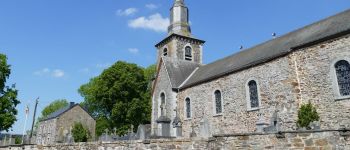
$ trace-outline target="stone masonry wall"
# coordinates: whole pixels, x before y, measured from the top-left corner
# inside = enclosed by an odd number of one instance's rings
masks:
[[[181,139],[166,139],[138,141],[128,141],[108,143],[100,143],[96,142],[90,143],[64,144],[60,144],[45,146],[36,145],[24,146],[0,147],[0,150],[73,150],[150,150],[148,149],[157,150],[179,150],[196,149],[200,150],[204,149],[215,150],[265,150],[350,150],[350,140],[348,136],[341,136],[339,131],[330,131],[328,132],[293,133],[289,133],[281,134],[284,136],[277,138],[276,134],[256,135],[241,135],[221,137],[206,139],[189,138]]]
[[[160,96],[163,91],[165,95],[165,102],[166,104],[165,109],[166,113],[165,111],[166,116],[170,119],[173,119],[175,116],[174,107],[176,107],[175,104],[174,94],[175,94],[172,90],[171,84],[167,73],[165,68],[163,64],[161,64],[159,73],[156,84],[155,89],[153,93],[152,100],[152,133],[156,135],[160,134],[157,134],[159,129],[158,125],[156,121],[160,115]],[[174,134],[172,130],[171,132],[172,136]]]
[[[193,128],[198,136],[200,126],[199,125],[200,121],[205,118],[209,121],[210,131],[212,134],[233,133],[243,133],[254,132],[256,129],[256,123],[258,120],[258,114],[262,113],[268,124],[275,111],[278,111],[279,117],[283,119],[279,122],[283,125],[281,130],[291,130],[295,129],[296,115],[298,106],[297,97],[296,82],[294,64],[289,57],[283,57],[268,63],[220,78],[210,82],[186,89],[178,94],[179,108],[184,108],[184,101],[187,96],[191,99],[192,111],[192,119],[184,119],[184,109],[179,109],[180,115],[183,119],[183,136],[188,137]],[[261,105],[259,110],[250,111],[247,106],[247,84],[250,80],[254,80],[258,83],[258,87]],[[223,113],[219,115],[214,115],[214,93],[216,90],[220,90],[222,94],[223,108]]]
[[[349,35],[318,44],[298,51],[294,53],[298,67],[298,72],[300,80],[301,94],[302,101],[305,103],[309,101],[316,105],[318,111],[320,115],[320,119],[322,128],[327,129],[337,129],[342,126],[349,127],[350,123],[350,97],[340,98],[337,94],[338,90],[337,89],[338,86],[336,81],[334,64],[340,60],[346,60],[350,62],[350,40]]]
[[[75,107],[71,109],[65,113],[61,115],[57,121],[57,127],[56,131],[58,131],[56,138],[58,140],[64,140],[59,138],[61,136],[68,133],[69,133],[70,128],[73,127],[76,122],[78,122],[82,123],[84,127],[88,128],[93,139],[95,139],[95,133],[96,121],[85,111],[79,106],[75,106]]]
[[[39,123],[37,131],[37,134],[36,143],[44,144],[48,144],[55,143],[55,137],[57,133],[56,131],[56,127],[57,119],[51,119],[49,120],[43,121]]]
[[[280,130],[285,131],[292,131],[296,130],[297,113],[300,104],[310,101],[316,106],[320,115],[321,125],[321,129],[338,129],[342,126],[350,127],[350,97],[340,99],[335,96],[334,91],[334,77],[332,75],[332,67],[337,60],[350,60],[350,39],[348,35],[296,51],[288,55],[260,65],[222,77],[218,79],[192,87],[179,92],[178,97],[179,112],[183,123],[183,135],[188,138],[193,130],[198,135],[200,127],[200,122],[204,117],[208,120],[211,134],[234,133],[246,133],[255,131],[258,119],[257,114],[261,112],[265,120],[269,123],[274,112],[278,112]],[[247,107],[247,83],[251,80],[255,80],[258,84],[258,89],[261,102],[260,110],[250,111]],[[222,94],[223,108],[223,113],[219,115],[214,115],[214,90],[220,90]],[[191,100],[192,110],[192,118],[186,120],[184,116],[184,101],[188,96]]]
[[[186,46],[190,46],[192,49],[193,56],[193,61],[198,63],[202,63],[202,50],[200,45],[196,44],[190,42],[190,40],[182,39],[177,39],[176,42],[177,48],[176,46],[177,54],[177,59],[184,60],[184,56],[185,48]]]

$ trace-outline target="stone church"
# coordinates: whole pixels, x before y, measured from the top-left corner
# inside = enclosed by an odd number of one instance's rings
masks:
[[[152,104],[152,135],[160,137],[209,137],[220,134],[247,133],[254,133],[270,128],[281,131],[293,131],[298,129],[296,124],[299,107],[303,104],[310,102],[316,107],[320,117],[320,129],[331,130],[350,126],[350,10],[343,12],[284,35],[276,37],[271,40],[247,49],[242,50],[232,55],[208,64],[203,64],[203,48],[205,41],[195,38],[191,33],[189,22],[189,11],[183,0],[176,0],[170,11],[170,24],[167,37],[156,45],[157,51],[157,74],[153,83]]]

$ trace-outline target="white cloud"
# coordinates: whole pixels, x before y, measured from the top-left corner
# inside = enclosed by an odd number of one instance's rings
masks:
[[[121,10],[122,9],[117,10],[117,13],[116,14],[120,16],[129,16],[134,14],[138,12],[138,9],[134,8],[127,8],[129,9]]]
[[[137,54],[139,53],[139,49],[135,48],[129,48],[128,50],[130,53]]]
[[[65,72],[63,70],[59,69],[55,69],[51,71],[51,69],[47,68],[45,68],[38,71],[36,71],[35,70],[34,75],[39,76],[49,76],[57,78],[60,78],[64,76],[65,74]]]
[[[169,18],[163,18],[161,14],[157,13],[147,17],[140,17],[129,21],[128,26],[132,28],[139,28],[152,30],[158,32],[166,32],[168,27],[170,23]]]
[[[90,71],[90,69],[88,68],[82,68],[84,69],[80,69],[79,72],[84,73],[89,73]]]
[[[64,76],[65,75],[64,71],[59,69],[55,69],[54,71],[53,69],[52,76],[56,78],[60,78]]]
[[[44,69],[37,71],[34,72],[34,75],[41,76],[46,75],[44,74],[49,74],[50,70],[51,69],[45,68]]]
[[[145,7],[151,10],[159,8],[158,7],[158,6],[154,4],[146,4]]]
[[[101,63],[103,64],[98,64],[97,63],[96,68],[101,69],[105,69],[111,66],[111,63]]]

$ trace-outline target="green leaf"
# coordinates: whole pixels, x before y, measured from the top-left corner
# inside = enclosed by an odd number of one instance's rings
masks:
[[[297,126],[303,128],[301,127],[305,127],[308,128],[310,123],[315,121],[319,121],[319,116],[315,107],[309,102],[310,103],[304,104],[299,108],[298,115]]]
[[[4,54],[0,54],[0,132],[3,131],[7,131],[10,129],[17,119],[16,118],[17,113],[16,107],[20,102],[17,98],[18,92],[15,88],[15,87],[14,83],[10,88],[10,86],[6,86],[6,81],[9,77],[11,72],[10,67],[11,66],[7,64],[7,58]]]
[[[89,130],[86,128],[80,123],[75,123],[72,130],[72,134],[73,136],[74,142],[87,142],[89,138],[90,139],[91,138]]]
[[[91,79],[89,83],[82,85],[78,91],[84,99],[83,106],[96,118],[104,118],[102,119],[97,119],[97,126],[101,125],[105,129],[96,129],[96,134],[101,135],[107,127],[110,130],[116,127],[118,134],[125,134],[133,124],[135,128],[140,124],[149,123],[151,119],[151,95],[150,84],[156,69],[155,65],[145,68],[140,67],[135,64],[127,63],[128,62],[118,61],[109,68],[103,71],[101,75]]]

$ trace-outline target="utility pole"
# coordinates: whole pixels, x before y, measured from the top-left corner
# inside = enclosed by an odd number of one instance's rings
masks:
[[[24,127],[23,131],[21,144],[24,144],[24,138],[26,127],[27,122],[28,118],[29,111],[29,107],[27,104],[25,111],[26,119],[25,120]]]
[[[31,142],[32,135],[33,137],[33,132],[35,120],[36,115],[37,107],[39,100],[39,96],[36,100],[36,102],[34,110],[33,119],[31,131],[29,139]]]

